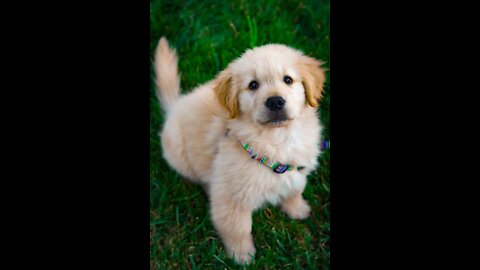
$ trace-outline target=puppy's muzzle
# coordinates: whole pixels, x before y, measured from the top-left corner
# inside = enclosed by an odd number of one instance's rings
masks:
[[[268,119],[267,123],[274,124],[280,124],[289,119],[285,109],[286,100],[282,97],[278,96],[272,96],[274,97],[270,97],[266,100],[265,105],[268,109],[269,113],[268,114]]]

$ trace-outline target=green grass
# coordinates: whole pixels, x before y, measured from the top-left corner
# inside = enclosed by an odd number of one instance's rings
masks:
[[[166,1],[150,0],[150,50],[152,54],[160,37],[166,36],[179,55],[182,92],[187,93],[198,85],[211,79],[232,60],[237,57],[247,48],[268,43],[281,43],[297,48],[314,57],[326,61],[325,68],[329,68],[329,19],[330,1],[217,1],[213,0],[199,1]],[[150,138],[150,269],[240,269],[227,256],[209,218],[207,198],[200,187],[186,181],[168,166],[162,157],[158,134],[163,122],[164,116],[155,97],[152,71],[151,76],[150,103],[151,107]],[[330,269],[329,164],[329,150],[320,159],[319,169],[310,175],[304,196],[312,207],[311,217],[303,221],[291,220],[277,208],[269,206],[253,214],[253,233],[257,250],[255,261],[246,269]],[[325,97],[321,105],[320,113],[322,122],[326,128],[324,136],[329,137],[329,77],[327,72],[327,84]]]

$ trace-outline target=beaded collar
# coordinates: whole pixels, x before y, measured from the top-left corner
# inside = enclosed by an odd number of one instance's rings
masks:
[[[304,166],[299,166],[288,164],[283,164],[277,161],[270,160],[267,156],[264,156],[258,153],[255,153],[253,149],[249,146],[251,145],[245,143],[239,142],[242,146],[244,150],[248,153],[251,158],[254,159],[260,163],[272,169],[275,173],[282,174],[287,171],[291,171],[295,169],[299,171],[305,168]],[[321,146],[322,151],[328,148],[329,146],[329,142],[327,141],[322,141]]]

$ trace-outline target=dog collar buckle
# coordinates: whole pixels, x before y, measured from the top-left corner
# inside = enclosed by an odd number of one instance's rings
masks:
[[[278,164],[277,166],[273,168],[273,170],[275,173],[282,174],[286,171],[287,171],[288,167],[289,167],[288,165]]]

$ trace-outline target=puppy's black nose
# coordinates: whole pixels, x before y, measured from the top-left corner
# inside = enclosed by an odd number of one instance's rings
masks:
[[[278,111],[283,109],[286,101],[282,97],[278,96],[273,96],[275,97],[269,97],[266,101],[265,105],[271,110],[274,111]]]

